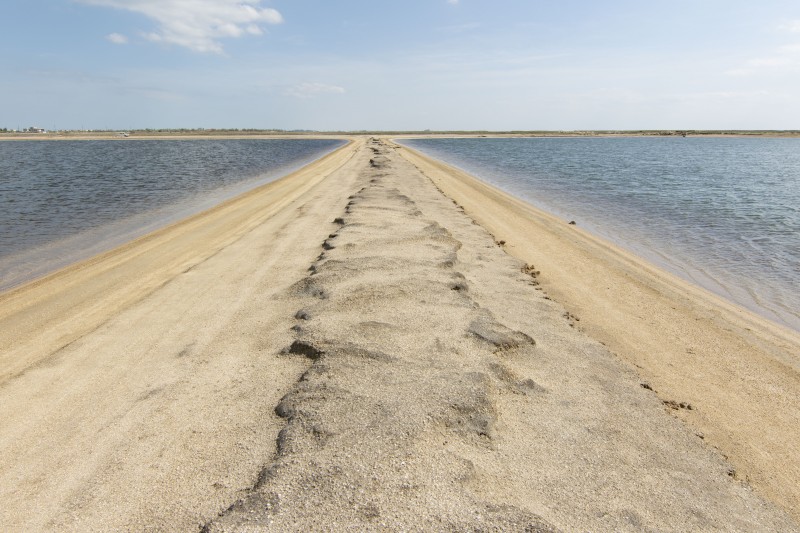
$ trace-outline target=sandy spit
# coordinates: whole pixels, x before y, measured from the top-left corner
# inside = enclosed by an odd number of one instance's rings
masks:
[[[769,424],[796,432],[797,367],[790,344],[774,344],[781,333],[725,308],[583,235],[464,175],[385,140],[360,138],[317,163],[217,208],[0,297],[0,525],[6,530],[139,530],[272,531],[300,530],[597,531],[797,531],[789,489],[780,498],[736,460],[712,425],[744,388],[756,405],[766,404],[761,387],[769,381],[773,408],[757,428],[743,421],[737,439],[773,457],[781,443],[759,441]],[[748,359],[749,352],[721,353],[747,361],[747,383],[726,382],[715,348],[762,351],[761,358]],[[610,286],[638,294],[637,321],[618,293],[593,292],[604,275]],[[667,333],[645,329],[664,300],[675,306]],[[683,326],[676,338],[691,341],[692,357],[676,358],[663,338]],[[617,312],[628,325],[624,331],[602,329]],[[637,360],[617,346],[629,344],[648,355]],[[782,464],[791,475],[791,445]],[[742,341],[746,326],[759,343]]]
[[[304,274],[331,225],[328,212],[342,210],[355,177],[339,170],[356,152],[353,143],[310,166],[202,214],[0,297],[0,502],[0,523],[6,531],[74,530],[194,530],[236,499],[242,489],[255,483],[264,461],[274,452],[275,436],[284,423],[273,412],[274,406],[305,369],[302,361],[276,357],[277,350],[290,340],[291,315],[277,296]]]
[[[540,270],[539,285],[579,321],[575,325],[629,363],[662,400],[674,408],[672,412],[730,460],[737,478],[746,481],[800,520],[800,406],[800,334],[784,328],[659,269],[609,243],[545,213],[457,169],[402,146],[397,150],[435,182],[443,192],[459,203],[470,216],[504,242],[505,251]]]

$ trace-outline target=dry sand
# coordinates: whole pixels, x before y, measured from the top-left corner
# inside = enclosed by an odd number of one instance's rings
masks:
[[[777,345],[753,322],[623,255],[467,177],[391,143],[360,139],[307,168],[208,212],[0,297],[0,525],[6,530],[335,530],[796,531],[796,486],[779,491],[751,474],[755,492],[741,476],[745,463],[729,463],[709,442],[735,457],[714,429],[741,394],[768,410],[764,420],[742,419],[742,445],[768,458],[751,464],[764,477],[796,474],[797,363],[791,352],[800,344]],[[661,302],[680,297],[669,319],[677,329],[704,310],[703,323],[677,337],[691,342],[692,356],[650,350],[672,332],[646,331]],[[582,294],[595,288],[583,267],[624,293],[647,289],[625,331],[602,328],[630,311],[617,292]],[[721,370],[716,346],[748,364],[747,383],[712,381],[745,369]],[[673,411],[662,400],[690,401],[695,409]],[[620,347],[629,344],[649,356],[636,360]],[[784,440],[759,440],[778,427]],[[761,345],[747,344],[745,324]],[[642,387],[642,374],[658,392]],[[709,383],[694,391],[699,375]],[[747,359],[760,348],[761,358]]]
[[[674,414],[685,421],[732,462],[736,477],[745,480],[800,519],[800,334],[777,325],[659,269],[614,246],[444,164],[403,148],[402,152],[477,221],[505,243],[505,251],[542,271],[538,280],[544,290],[580,320],[578,328],[604,344],[635,368],[643,380],[676,410]]]

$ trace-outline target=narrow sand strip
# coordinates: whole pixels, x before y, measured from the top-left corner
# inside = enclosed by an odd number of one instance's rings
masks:
[[[663,271],[654,268],[630,254],[439,161],[435,161],[403,146],[398,151],[436,183],[437,187],[460,204],[470,216],[505,243],[505,251],[542,271],[538,280],[545,291],[581,320],[578,326],[635,367],[644,380],[657,391],[660,398],[676,408],[674,414],[685,421],[733,462],[736,475],[800,518],[800,336]]]
[[[732,466],[674,416],[654,392],[642,387],[638,376],[601,344],[575,328],[575,318],[541,292],[536,270],[507,254],[492,237],[389,144],[357,142],[296,174],[210,212],[0,298],[0,502],[0,524],[11,530],[294,530],[394,530],[797,531],[790,517],[730,475]]]
[[[275,352],[290,341],[291,314],[274,296],[302,277],[331,225],[328,212],[343,209],[354,176],[339,170],[357,148],[354,144],[298,172],[191,219],[0,297],[0,488],[0,524],[5,531],[113,531],[130,530],[193,531],[229,505],[243,488],[253,485],[266,457],[272,455],[282,422],[273,412],[274,406],[305,369],[302,363],[275,357]]]
[[[188,271],[258,227],[313,188],[351,157],[354,149],[352,144],[284,178],[268,184],[204,212],[91,259],[59,271],[38,281],[0,295],[0,383],[49,357],[96,328],[121,310],[140,300],[183,272]]]
[[[505,254],[489,235],[436,190],[422,174],[382,142],[370,143],[355,191],[337,222],[341,227],[321,243],[322,253],[287,295],[295,304],[294,342],[285,349],[286,357],[306,357],[312,364],[275,411],[288,422],[279,437],[276,458],[265,469],[252,491],[207,527],[207,531],[324,529],[556,531],[563,530],[641,531],[646,529],[722,531],[793,530],[791,520],[729,476],[730,466],[668,412],[653,392],[641,387],[638,378],[601,345],[573,329],[562,308],[540,292],[525,265]]]

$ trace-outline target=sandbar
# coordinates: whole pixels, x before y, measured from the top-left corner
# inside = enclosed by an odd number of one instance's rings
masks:
[[[716,298],[467,175],[384,138],[352,137],[347,145],[299,171],[200,214],[0,296],[0,523],[12,530],[203,530],[207,531],[378,530],[640,531],[646,530],[798,531],[798,377],[798,336]]]

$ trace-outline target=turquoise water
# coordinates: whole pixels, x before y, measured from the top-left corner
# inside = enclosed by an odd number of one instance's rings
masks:
[[[9,288],[105,250],[219,203],[236,195],[292,172],[342,145],[341,140],[230,140],[25,141],[0,142],[0,290]]]
[[[577,224],[688,280],[779,323],[800,331],[800,138],[672,138],[631,137],[618,138],[410,139],[402,143],[456,166],[540,208]]]

